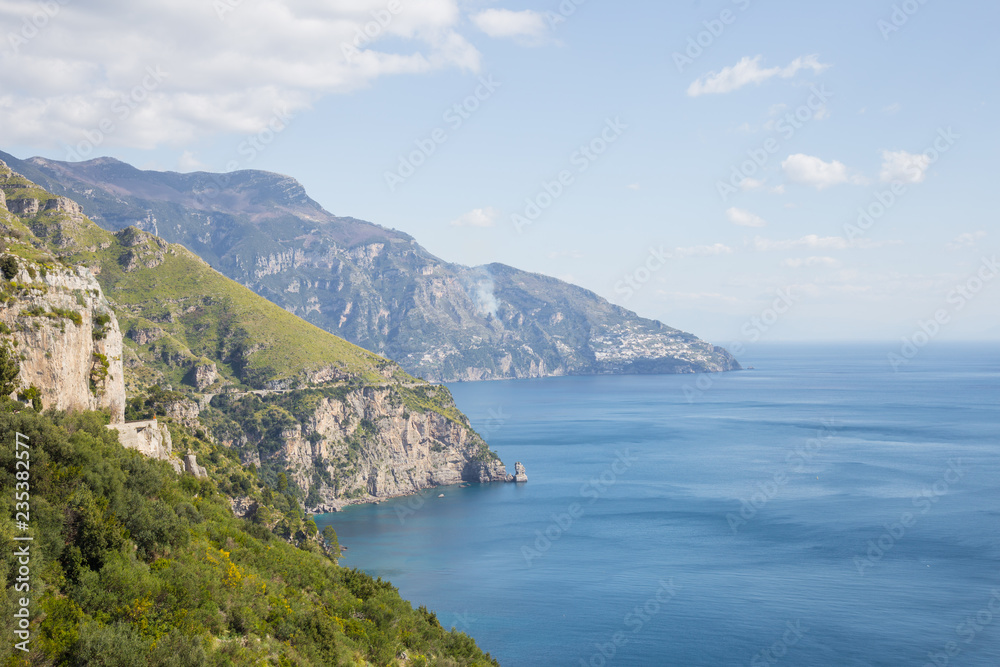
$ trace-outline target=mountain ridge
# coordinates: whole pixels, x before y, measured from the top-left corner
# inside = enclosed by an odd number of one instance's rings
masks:
[[[642,317],[581,287],[498,263],[469,267],[439,259],[424,248],[410,235],[359,219],[334,215],[310,198],[299,182],[288,176],[253,169],[222,174],[143,171],[110,157],[70,164],[37,157],[22,161],[0,152],[28,171],[25,175],[58,193],[77,198],[89,216],[106,229],[115,230],[133,225],[185,246],[226,275],[287,310],[370,351],[392,358],[411,374],[432,381],[486,380],[566,375],[715,372],[740,369],[739,363],[726,351],[658,321]]]

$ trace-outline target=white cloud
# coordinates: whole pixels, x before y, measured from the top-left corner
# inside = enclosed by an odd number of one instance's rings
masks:
[[[698,257],[713,256],[733,253],[733,248],[720,243],[711,245],[705,245],[675,248],[672,256],[675,258]]]
[[[988,235],[985,231],[980,230],[975,232],[961,234],[952,241],[946,245],[947,249],[955,251],[976,246],[979,240],[986,238]]]
[[[883,162],[880,177],[881,181],[886,183],[893,182],[912,184],[920,183],[925,180],[927,171],[932,163],[930,157],[924,154],[912,154],[905,151],[882,151]]]
[[[815,54],[798,58],[786,67],[761,68],[763,56],[759,55],[753,58],[746,56],[733,66],[724,68],[717,72],[711,72],[693,82],[686,91],[691,98],[706,94],[722,94],[731,92],[750,84],[760,84],[774,77],[789,78],[794,77],[800,70],[809,69],[818,74],[830,66],[821,64]]]
[[[638,183],[634,183],[626,186],[629,189],[634,191],[638,191],[641,189],[641,185]]]
[[[835,268],[840,267],[840,262],[834,258],[822,256],[814,256],[803,258],[793,258],[787,259],[782,262],[782,266],[789,268],[816,267]]]
[[[207,2],[203,0],[145,0],[139,12],[129,0],[105,0],[93,3],[60,3],[59,14],[16,51],[4,48],[0,63],[0,144],[31,144],[43,149],[78,144],[92,136],[104,148],[115,144],[145,149],[163,144],[178,145],[198,136],[218,131],[252,135],[265,129],[278,110],[302,111],[326,95],[355,91],[384,76],[423,73],[449,68],[479,71],[480,53],[456,31],[461,19],[458,0],[430,0],[402,3],[402,9],[380,25],[372,13],[387,12],[385,0],[355,0],[338,3],[316,3],[309,0],[261,0],[239,3]],[[23,11],[0,2],[0,24],[20,25]],[[113,131],[100,130],[102,120],[114,125]],[[149,71],[165,73],[151,78]]]
[[[748,227],[763,227],[767,225],[766,221],[757,215],[743,209],[731,207],[726,212],[729,221],[736,225]]]
[[[209,167],[199,160],[196,154],[186,149],[178,160],[178,169],[182,172],[209,171]]]
[[[745,177],[739,184],[740,189],[744,191],[749,191],[759,189],[764,187],[766,181],[752,178],[750,177]]]
[[[544,14],[532,10],[514,11],[503,9],[488,9],[469,17],[475,26],[491,37],[498,38],[514,38],[526,44],[540,44],[548,34],[548,26]]]
[[[798,239],[782,240],[778,241],[756,237],[753,244],[754,249],[760,251],[789,250],[804,248],[843,250],[853,247],[851,242],[842,237],[820,237],[816,235],[807,235]]]
[[[815,187],[820,190],[843,183],[852,183],[859,184],[864,181],[860,177],[850,174],[847,166],[838,161],[825,162],[820,158],[803,154],[792,154],[781,165],[790,181]]]
[[[881,110],[888,115],[893,115],[899,112],[902,108],[900,103],[897,102],[885,107]]]
[[[839,250],[856,249],[868,249],[881,247],[889,245],[900,245],[900,241],[873,241],[866,239],[860,239],[852,241],[842,237],[823,237],[813,234],[796,239],[782,240],[774,240],[757,237],[753,240],[752,249],[758,251],[784,251],[804,248],[811,249]]]
[[[483,228],[495,226],[496,221],[500,217],[501,212],[494,208],[486,207],[488,208],[478,208],[464,214],[450,223],[452,226],[463,227],[479,227]]]

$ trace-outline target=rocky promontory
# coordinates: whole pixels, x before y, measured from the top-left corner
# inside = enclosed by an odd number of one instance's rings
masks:
[[[0,188],[5,206],[0,210],[0,341],[18,357],[22,401],[63,410],[105,410],[122,444],[201,478],[205,470],[190,450],[181,458],[175,448],[201,443],[199,453],[219,452],[259,474],[271,487],[315,510],[415,493],[423,489],[465,482],[513,481],[504,466],[455,405],[447,388],[416,380],[391,361],[353,345],[299,319],[215,271],[185,249],[133,227],[112,234],[94,225],[72,201],[52,194],[0,164]]]

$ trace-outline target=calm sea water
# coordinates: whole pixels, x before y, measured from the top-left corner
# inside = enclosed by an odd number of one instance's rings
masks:
[[[761,348],[740,359],[756,370],[704,377],[684,376],[573,378],[452,385],[458,403],[508,464],[525,462],[529,483],[446,489],[320,517],[318,524],[332,523],[349,551],[344,563],[390,579],[407,599],[435,610],[443,624],[466,631],[505,665],[802,665],[807,666],[1000,665],[1000,346],[936,346],[894,373],[885,358],[891,346]]]

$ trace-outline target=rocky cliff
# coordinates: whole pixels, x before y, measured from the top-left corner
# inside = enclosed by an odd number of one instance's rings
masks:
[[[119,441],[124,447],[136,450],[148,457],[166,461],[172,465],[177,472],[182,472],[185,468],[185,464],[173,454],[172,439],[168,428],[154,419],[110,424],[109,428],[117,431],[119,435]]]
[[[12,342],[20,360],[20,378],[22,389],[37,387],[44,407],[81,410],[105,410],[110,412],[113,422],[123,422],[125,401],[123,365],[123,339],[117,320],[96,279],[85,267],[70,268],[6,255],[7,268],[17,267],[0,285],[5,302],[0,311],[0,323]]]
[[[218,436],[240,451],[244,461],[257,467],[287,470],[294,483],[307,494],[309,511],[330,511],[350,503],[411,494],[427,488],[464,482],[480,483],[514,481],[496,455],[471,428],[466,418],[455,409],[450,394],[445,387],[384,385],[354,388],[319,389],[285,393],[216,397],[207,412]],[[253,423],[254,429],[232,428],[239,423]]]
[[[257,171],[183,174],[143,171],[107,157],[74,164],[37,158],[22,161],[0,153],[21,171],[56,192],[76,198],[92,218],[106,229],[117,230],[133,225],[184,245],[223,273],[293,313],[360,346],[398,361],[408,372],[431,381],[477,380],[567,375],[718,372],[740,368],[730,353],[688,334],[615,305],[588,290],[551,278],[496,264],[470,268],[440,260],[406,234],[357,219],[332,215],[311,199],[299,182],[286,176]]]

